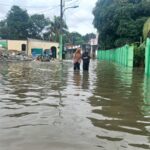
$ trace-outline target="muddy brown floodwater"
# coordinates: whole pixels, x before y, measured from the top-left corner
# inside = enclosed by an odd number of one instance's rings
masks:
[[[91,61],[89,73],[81,70],[78,72],[73,72],[72,61],[64,61],[61,63],[57,62],[43,63],[39,62],[11,63],[1,63],[0,66],[0,150],[150,150],[150,79],[144,76],[144,70],[140,69],[131,69],[120,66],[113,63],[103,62]]]

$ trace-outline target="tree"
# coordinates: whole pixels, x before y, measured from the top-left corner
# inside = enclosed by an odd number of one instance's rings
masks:
[[[6,20],[4,20],[0,21],[0,34],[1,38],[8,39],[27,39],[28,37],[31,38],[42,39],[43,37],[43,31],[47,25],[48,26],[50,24],[50,20],[49,19],[44,17],[44,15],[40,14],[36,14],[29,16],[26,10],[22,10],[19,6],[12,6],[11,10],[8,12]]]
[[[30,39],[31,38],[42,39],[42,34],[43,36],[42,30],[43,32],[44,28],[50,24],[50,20],[48,18],[44,18],[46,17],[42,14],[35,14],[31,16],[29,22],[29,26],[28,31]]]
[[[91,40],[89,39],[92,39],[96,38],[96,35],[93,33],[87,33],[87,34],[83,36],[83,39],[85,43],[87,43]]]
[[[13,6],[9,12],[7,16],[6,23],[7,23],[8,37],[10,39],[26,39],[27,36],[28,38],[28,30],[27,30],[29,26],[29,16],[26,10],[22,10],[19,6]]]
[[[117,1],[109,0],[98,0],[95,7],[93,11],[94,17],[93,25],[96,27],[99,33],[99,44],[101,49],[110,49],[112,48],[119,47],[125,44],[129,44],[135,42],[139,42],[141,37],[142,37],[142,31],[144,23],[150,15],[150,2],[146,0],[115,0]]]
[[[69,36],[70,38],[70,43],[72,43],[74,45],[80,45],[84,43],[84,41],[82,35],[77,32],[72,32],[72,34],[71,32]]]
[[[8,39],[8,33],[9,33],[7,29],[7,24],[6,20],[2,20],[1,22],[0,20],[0,37],[3,39]]]
[[[59,42],[60,28],[62,25],[63,32],[64,34],[68,32],[66,31],[68,28],[64,20],[63,20],[61,25],[61,21],[60,17],[56,16],[55,15],[53,21],[50,21],[50,25],[47,29],[47,33],[44,34],[44,38],[46,39],[50,39],[52,41]]]

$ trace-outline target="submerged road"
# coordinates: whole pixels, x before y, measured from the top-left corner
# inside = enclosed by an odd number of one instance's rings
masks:
[[[0,66],[0,150],[146,150],[150,149],[150,79],[145,77],[142,69],[133,69],[122,67],[113,63],[92,61],[91,60],[89,72],[84,72],[81,68],[80,72],[74,72],[71,60],[62,62],[64,63],[54,62],[47,63],[39,62],[11,63],[1,63]]]

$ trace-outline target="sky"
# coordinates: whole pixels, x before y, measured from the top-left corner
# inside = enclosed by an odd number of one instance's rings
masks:
[[[78,32],[83,35],[84,35],[87,33],[96,33],[96,29],[94,29],[94,27],[92,23],[93,21],[94,15],[93,17],[92,11],[96,4],[96,1],[98,0],[63,0],[65,3],[63,19],[65,20],[70,32]],[[60,0],[6,0],[0,0],[0,20],[2,20],[7,17],[6,16],[12,5],[17,5],[21,7],[22,9],[26,9],[29,15],[30,14],[31,15],[36,13],[37,14],[43,14],[51,19],[53,19],[54,16],[60,16]],[[78,6],[80,6],[77,8],[69,8],[67,7]]]

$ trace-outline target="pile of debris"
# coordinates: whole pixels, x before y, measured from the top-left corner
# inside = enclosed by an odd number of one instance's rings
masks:
[[[20,52],[15,50],[6,50],[0,49],[0,61],[31,61],[32,59],[32,58],[27,56],[24,52]]]

